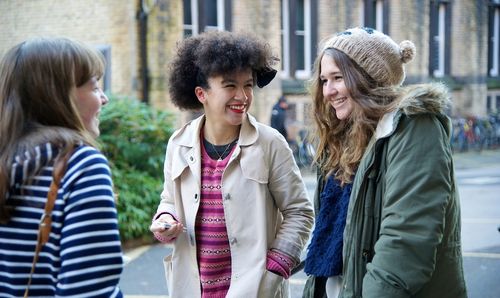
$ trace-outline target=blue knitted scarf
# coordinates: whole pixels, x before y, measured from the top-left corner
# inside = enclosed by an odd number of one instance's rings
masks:
[[[308,247],[308,251],[304,271],[308,274],[327,277],[342,274],[342,259],[343,237],[349,200],[352,188],[352,183],[346,184],[341,188],[340,181],[330,176],[325,184],[324,188],[320,195],[320,208],[319,213],[316,218],[316,225],[314,229],[311,242]]]

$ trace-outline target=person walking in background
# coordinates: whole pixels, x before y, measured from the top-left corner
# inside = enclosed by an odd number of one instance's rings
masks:
[[[101,107],[109,101],[100,88],[98,82],[104,71],[104,61],[101,55],[86,45],[66,38],[33,38],[19,44],[8,51],[0,64],[0,293],[10,297],[116,297],[123,297],[117,285],[123,268],[123,262],[111,176],[107,160],[96,148],[95,138],[99,135],[99,114]],[[48,242],[41,247],[38,260],[35,255],[39,225],[47,223],[49,236],[39,240]],[[56,198],[50,213],[51,201],[47,198]]]
[[[271,67],[277,59],[272,55],[268,44],[251,35],[226,32],[208,32],[182,40],[171,65],[169,84],[171,98],[178,108],[190,110],[203,109],[204,114],[176,131],[168,141],[164,169],[164,187],[159,205],[150,228],[159,241],[173,244],[173,253],[165,259],[169,297],[288,297],[289,293],[287,279],[295,265],[299,263],[301,253],[308,239],[314,220],[313,210],[298,167],[286,142],[276,130],[258,122],[248,112],[252,104],[254,86],[265,87],[274,77],[276,72]]]
[[[329,37],[321,45],[321,52],[316,61],[312,87],[316,122],[319,129],[319,150],[316,159],[321,165],[328,164],[332,176],[339,179],[330,192],[327,187],[322,191],[339,194],[331,196],[335,201],[326,204],[338,205],[335,210],[343,210],[341,203],[347,184],[341,182],[353,180],[347,212],[342,251],[343,259],[341,272],[336,268],[332,274],[341,274],[342,284],[339,297],[467,297],[463,271],[460,232],[460,206],[455,182],[452,153],[449,140],[451,135],[451,120],[444,114],[450,99],[448,91],[442,84],[423,84],[401,87],[405,77],[404,64],[412,60],[416,51],[413,42],[403,41],[398,45],[389,36],[370,28],[352,28]],[[313,237],[322,237],[314,231]],[[318,218],[318,227],[323,219]]]
[[[281,133],[287,141],[289,141],[288,136],[287,128],[286,127],[286,123],[288,104],[286,98],[282,95],[275,104],[272,109],[271,116],[270,125]]]

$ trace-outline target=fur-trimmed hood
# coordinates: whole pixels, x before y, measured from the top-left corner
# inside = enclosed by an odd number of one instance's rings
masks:
[[[446,110],[451,104],[450,96],[447,87],[440,83],[434,83],[430,84],[423,84],[411,85],[402,88],[403,93],[399,100],[399,109],[403,111],[403,113],[410,116],[413,115],[425,113],[444,114]]]
[[[375,136],[377,139],[389,136],[393,133],[402,114],[409,116],[428,113],[442,116],[442,122],[449,134],[451,133],[451,124],[449,120],[446,116],[446,111],[451,103],[450,95],[446,86],[440,83],[432,83],[430,84],[418,84],[406,86],[401,88],[402,94],[398,99],[399,103],[396,109],[393,111],[384,115],[379,122],[375,132]]]

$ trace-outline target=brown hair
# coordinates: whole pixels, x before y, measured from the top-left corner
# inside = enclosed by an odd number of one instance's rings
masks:
[[[0,222],[7,221],[6,198],[10,183],[9,170],[15,157],[34,150],[34,147],[46,143],[51,143],[61,149],[57,158],[66,154],[75,144],[84,143],[96,146],[95,141],[86,130],[74,103],[76,87],[80,87],[93,77],[101,78],[104,70],[104,61],[102,55],[91,48],[79,42],[65,38],[33,38],[15,46],[8,51],[0,63],[0,218]],[[38,168],[31,169],[27,176],[33,176],[43,165],[39,165]]]
[[[344,53],[332,48],[326,48],[317,58],[314,65],[314,73],[311,79],[309,88],[313,101],[313,118],[315,122],[315,137],[317,145],[315,160],[324,175],[333,175],[343,184],[352,182],[353,177],[370,139],[373,135],[379,119],[387,112],[394,108],[397,95],[396,87],[381,87],[360,67]],[[353,101],[353,113],[345,120],[339,120],[336,116],[335,112],[331,105],[324,100],[322,85],[320,78],[321,59],[325,55],[331,56],[342,73],[346,87]]]

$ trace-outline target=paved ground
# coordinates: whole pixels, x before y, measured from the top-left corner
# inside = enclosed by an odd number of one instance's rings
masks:
[[[462,153],[454,155],[457,179],[461,189],[462,212],[464,251],[464,265],[470,298],[481,297],[499,297],[500,285],[497,278],[500,273],[500,236],[495,227],[500,224],[500,208],[487,206],[499,206],[497,188],[500,192],[500,150],[490,151]],[[123,273],[120,285],[126,298],[166,298],[168,292],[165,285],[162,258],[169,252],[169,248],[161,244],[145,246],[126,251],[127,264]],[[292,298],[301,297],[302,290],[305,283],[306,276],[303,272],[299,272],[290,279]],[[303,171],[304,179],[311,195],[314,191],[315,185],[315,176],[311,171]],[[479,196],[485,201],[480,204],[476,203]]]

